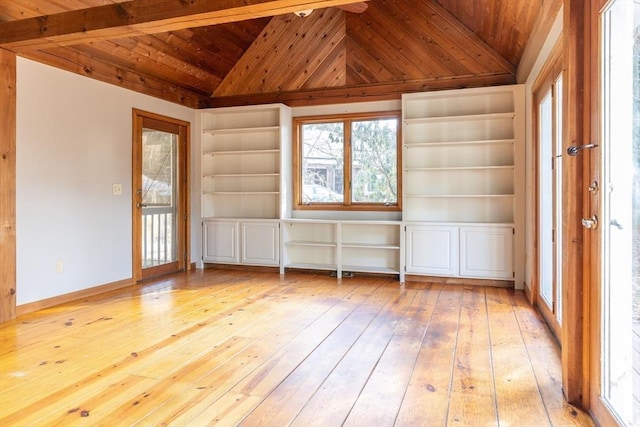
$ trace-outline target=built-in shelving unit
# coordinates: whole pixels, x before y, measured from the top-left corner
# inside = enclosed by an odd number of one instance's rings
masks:
[[[280,191],[282,164],[281,150],[283,146],[282,140],[291,136],[283,134],[282,121],[285,107],[278,105],[218,109],[202,111],[202,164],[203,218],[219,217],[242,218],[271,218],[276,219],[280,217]],[[290,125],[286,124],[285,128],[290,130]]]
[[[400,222],[370,221],[344,221],[338,224],[340,228],[341,271],[373,273],[396,274],[400,276],[400,280],[404,281],[403,267],[401,250],[402,246],[403,236]]]
[[[290,202],[284,196],[290,183],[290,161],[291,115],[289,107],[279,104],[256,106],[223,108],[200,111],[201,142],[202,204],[204,261],[265,265],[279,265],[279,219],[286,214]]]
[[[513,249],[525,245],[522,236],[523,211],[519,203],[523,201],[523,187],[522,164],[524,152],[523,126],[524,110],[523,91],[521,86],[498,87],[409,94],[403,95],[403,217],[407,227],[407,272],[419,274],[452,275],[501,279],[514,278]],[[487,250],[473,245],[484,241],[477,237],[461,246],[460,240],[465,238],[465,226],[475,226],[493,236],[499,230],[501,248],[495,252],[501,259],[483,258],[489,265],[483,270],[480,265],[476,270],[462,268],[461,260],[473,259],[473,252]],[[517,245],[504,246],[504,239],[517,241]],[[436,253],[443,261],[437,265],[432,262]],[[498,241],[488,236],[484,243]],[[437,245],[445,250],[437,253]]]
[[[282,222],[282,232],[284,248],[283,255],[283,262],[281,268],[281,273],[285,272],[285,268],[329,270],[337,270],[338,262],[337,254],[338,240],[336,223],[332,221],[300,220],[287,220]]]
[[[354,273],[377,273],[397,275],[402,282],[406,274],[515,281],[517,287],[524,281],[524,92],[522,85],[406,94],[402,96],[402,168],[402,218],[369,212],[301,212],[292,210],[291,110],[279,104],[200,110],[203,238],[203,262],[274,266],[283,274],[289,269],[309,269],[334,272],[339,278]]]
[[[349,272],[396,274],[403,282],[403,235],[400,221],[359,221],[291,219],[282,221],[283,261],[281,265],[281,274],[285,272],[287,268],[325,270],[336,271],[338,278]]]

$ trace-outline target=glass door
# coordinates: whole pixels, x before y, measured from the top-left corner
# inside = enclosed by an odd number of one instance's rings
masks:
[[[138,280],[184,270],[186,263],[186,196],[186,126],[169,119],[165,119],[136,111],[134,139],[134,178],[134,276]]]
[[[602,241],[601,319],[600,399],[621,425],[640,426],[640,62],[640,2],[636,0],[613,0],[601,11],[602,57],[602,131],[603,175],[601,235]]]
[[[560,331],[562,316],[562,207],[562,158],[563,142],[562,131],[563,103],[562,98],[563,90],[562,63],[559,50],[555,49],[546,73],[542,75],[540,85],[535,89],[534,96],[536,112],[536,136],[538,164],[537,168],[538,184],[538,214],[538,280],[536,304],[559,340],[561,335]]]

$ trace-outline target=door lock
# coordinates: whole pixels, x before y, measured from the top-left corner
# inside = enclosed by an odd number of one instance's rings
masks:
[[[581,222],[583,227],[588,229],[592,229],[594,230],[597,228],[598,224],[598,219],[596,215],[594,215],[590,218],[583,218]]]

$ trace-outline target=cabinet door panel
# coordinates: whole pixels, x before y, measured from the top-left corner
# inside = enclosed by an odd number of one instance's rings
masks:
[[[460,227],[460,274],[463,276],[502,279],[513,279],[513,229],[508,227]]]
[[[458,227],[444,226],[407,226],[406,245],[406,267],[408,273],[416,273],[436,275],[453,276],[458,275],[459,271],[458,252],[459,254],[458,239]]]
[[[242,253],[241,262],[244,264],[269,265],[279,265],[279,229],[277,221],[273,223],[267,222],[257,222],[255,223],[242,223]]]
[[[205,221],[203,224],[203,262],[239,263],[238,238],[238,223],[231,221]]]

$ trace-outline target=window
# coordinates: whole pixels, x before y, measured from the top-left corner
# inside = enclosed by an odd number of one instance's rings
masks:
[[[296,209],[372,210],[400,210],[400,161],[399,154],[400,128],[400,116],[398,112],[385,113],[299,118],[294,120],[294,192]]]

